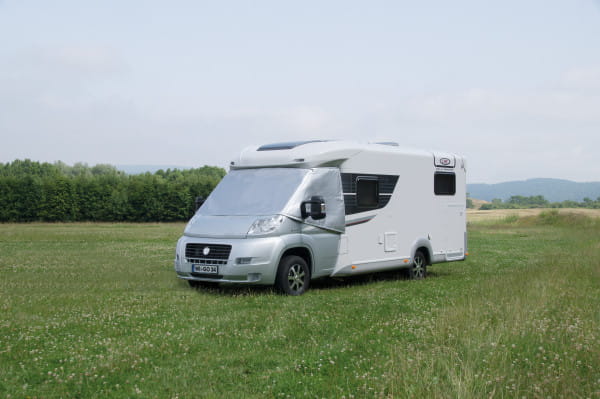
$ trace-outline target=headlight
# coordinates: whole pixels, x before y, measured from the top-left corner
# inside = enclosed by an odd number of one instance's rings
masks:
[[[280,215],[276,215],[271,217],[258,219],[253,223],[248,231],[247,235],[259,235],[266,234],[270,233],[274,231],[283,223],[284,217]]]

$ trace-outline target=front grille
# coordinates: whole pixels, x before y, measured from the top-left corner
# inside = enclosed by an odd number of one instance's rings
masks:
[[[213,244],[191,243],[187,243],[185,251],[185,256],[187,261],[192,263],[206,265],[223,265],[227,263],[231,250],[231,245]]]
[[[187,258],[188,262],[200,265],[226,265],[228,260],[208,259]]]

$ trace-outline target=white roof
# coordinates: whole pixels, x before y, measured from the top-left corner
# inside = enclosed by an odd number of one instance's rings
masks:
[[[337,141],[316,140],[312,141],[304,141],[268,144],[260,146],[252,146],[245,149],[239,155],[231,164],[232,169],[264,167],[304,167],[337,166],[344,161],[361,152],[389,153],[421,157],[456,157],[452,154],[441,153],[430,151],[418,150],[402,147],[395,143],[359,143],[347,141]]]

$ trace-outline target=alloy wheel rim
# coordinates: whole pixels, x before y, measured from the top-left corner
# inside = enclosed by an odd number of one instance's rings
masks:
[[[296,292],[301,290],[304,286],[305,273],[300,264],[295,264],[291,266],[288,275],[288,283],[291,290]]]
[[[424,261],[422,257],[417,257],[414,259],[413,272],[415,278],[422,278],[423,276],[423,265]]]

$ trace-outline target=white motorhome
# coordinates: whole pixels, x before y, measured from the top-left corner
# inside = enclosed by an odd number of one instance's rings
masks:
[[[394,143],[360,144],[338,141],[304,141],[272,144],[245,149],[231,165],[230,171],[217,186],[188,223],[176,247],[175,269],[178,276],[196,287],[204,282],[272,285],[289,295],[300,295],[308,289],[311,279],[328,276],[345,276],[404,268],[412,279],[425,278],[427,265],[440,262],[464,260],[467,249],[466,214],[466,167],[464,158],[454,154],[403,149]]]

